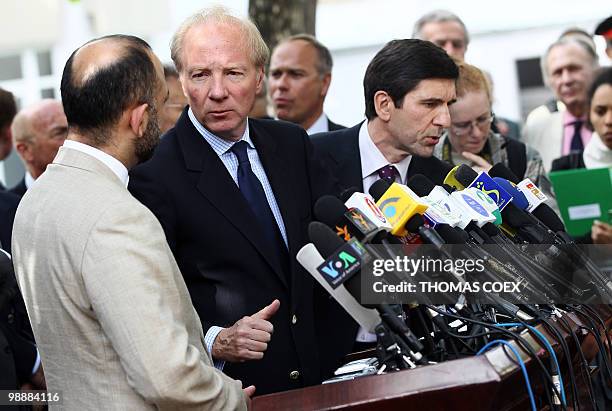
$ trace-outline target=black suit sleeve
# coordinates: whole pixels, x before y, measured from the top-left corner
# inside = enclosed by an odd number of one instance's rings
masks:
[[[176,250],[176,211],[172,203],[171,198],[163,184],[161,184],[159,178],[155,178],[156,171],[149,164],[145,164],[135,168],[131,171],[128,188],[132,195],[148,208],[156,217],[160,223],[164,231],[168,244],[174,253]]]

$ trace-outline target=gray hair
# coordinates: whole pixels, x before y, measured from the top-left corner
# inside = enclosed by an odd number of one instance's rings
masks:
[[[469,42],[469,35],[466,27],[462,20],[458,16],[451,12],[446,10],[434,10],[424,15],[418,19],[414,26],[412,36],[414,38],[424,40],[421,32],[424,25],[428,23],[453,22],[457,22],[462,27],[464,34],[466,47]]]
[[[317,70],[321,76],[331,73],[333,65],[333,60],[330,52],[328,48],[319,41],[313,36],[305,33],[304,33],[293,35],[280,41],[279,45],[287,43],[293,41],[301,40],[306,42],[313,46],[317,52],[318,56]]]
[[[216,6],[211,8],[207,8],[195,13],[189,17],[179,26],[170,43],[171,57],[179,73],[184,69],[182,58],[185,36],[192,27],[203,24],[212,23],[230,25],[237,27],[242,31],[244,42],[250,52],[250,58],[256,67],[264,68],[269,58],[269,50],[258,29],[250,20],[239,18],[230,14],[228,10],[220,6]]]
[[[599,65],[598,61],[598,57],[594,49],[585,41],[578,37],[574,36],[566,36],[559,39],[550,45],[547,49],[544,55],[540,60],[541,69],[544,81],[548,84],[549,79],[547,59],[551,51],[556,47],[564,45],[568,45],[573,44],[577,45],[584,50],[591,59],[591,63],[593,68],[597,68]]]

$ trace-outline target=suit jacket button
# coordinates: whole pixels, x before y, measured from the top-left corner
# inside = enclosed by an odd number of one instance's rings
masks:
[[[292,317],[292,324],[296,324],[297,322],[297,316],[294,314]]]
[[[296,380],[298,379],[300,375],[299,371],[291,371],[289,375],[289,378],[292,380]]]

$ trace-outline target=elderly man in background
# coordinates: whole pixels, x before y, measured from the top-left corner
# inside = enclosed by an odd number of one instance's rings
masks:
[[[413,30],[412,37],[418,39],[429,41],[444,49],[450,56],[463,62],[469,42],[469,35],[465,25],[461,19],[455,14],[445,10],[435,10],[422,16],[415,24]]]
[[[183,110],[188,103],[181,86],[179,79],[179,75],[175,68],[172,64],[165,64],[163,67],[167,87],[169,92],[168,99],[160,113],[160,128],[162,133],[164,133],[174,126]]]
[[[26,173],[23,179],[9,191],[21,196],[29,189],[34,182],[46,169],[55,157],[59,148],[63,144],[68,132],[68,126],[61,102],[50,99],[45,99],[22,110],[15,116],[11,127],[14,147],[25,165]]]
[[[574,36],[561,38],[549,46],[541,61],[543,75],[547,83],[561,104],[539,106],[528,115],[523,132],[523,141],[540,152],[545,169],[549,172],[553,160],[563,155],[582,151],[591,138],[592,131],[586,126],[587,106],[587,90],[598,67],[598,61],[596,53],[589,44],[579,38]]]
[[[310,135],[317,133],[337,130],[345,127],[331,122],[323,110],[324,103],[332,78],[332,56],[328,49],[313,36],[306,34],[300,34],[286,38],[277,45],[272,53],[269,72],[269,92],[276,115],[279,119],[291,122],[300,125]]]

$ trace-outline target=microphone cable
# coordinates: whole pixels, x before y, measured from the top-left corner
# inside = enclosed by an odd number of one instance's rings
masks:
[[[476,355],[481,355],[489,349],[498,345],[502,345],[508,347],[512,351],[516,358],[523,373],[530,401],[532,411],[538,411],[535,402],[535,397],[531,385],[528,373],[524,361],[521,357],[519,353],[508,341],[502,340],[493,340],[487,344],[478,351]]]
[[[512,337],[520,347],[524,351],[538,364],[545,382],[550,387],[546,387],[545,392],[549,399],[549,403],[552,407],[549,391],[553,391],[560,399],[561,397],[560,393],[555,385],[551,375],[546,367],[536,353],[525,339],[517,333],[495,325],[495,324],[488,323],[456,315],[440,310],[436,307],[432,306],[427,306],[431,309],[443,315],[444,315],[467,322],[470,322],[482,325],[486,327],[498,330]],[[567,411],[567,409],[562,403],[562,409]]]

